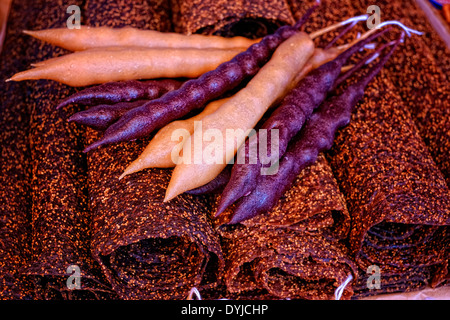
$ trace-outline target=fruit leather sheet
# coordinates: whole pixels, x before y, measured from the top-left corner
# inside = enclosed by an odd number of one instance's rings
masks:
[[[216,286],[223,263],[222,253],[218,238],[208,217],[209,200],[205,198],[183,195],[167,203],[163,202],[166,187],[171,175],[171,170],[161,169],[145,170],[118,180],[118,178],[129,163],[137,158],[148,142],[139,140],[109,146],[92,151],[87,156],[88,163],[90,208],[93,215],[92,242],[92,252],[116,292],[124,299],[185,299],[192,287],[209,288]],[[109,26],[120,26],[124,24],[169,32],[168,16],[168,3],[164,1],[87,1],[87,24],[95,26],[101,24],[104,19],[109,19]],[[86,133],[86,144],[91,143],[101,136],[90,128]],[[139,4],[144,3],[145,16],[139,11],[132,9],[135,2]],[[127,12],[126,16],[111,16],[110,12]]]
[[[350,219],[346,206],[330,167],[322,154],[315,164],[307,168],[298,176],[293,185],[279,201],[276,207],[266,214],[255,217],[236,225],[226,225],[226,215],[231,213],[232,208],[221,218],[219,230],[223,238],[222,243],[226,262],[224,279],[228,293],[246,297],[254,295],[257,291],[265,300],[267,293],[270,297],[297,299],[334,299],[334,291],[350,276],[356,279],[356,265],[349,259],[346,248],[338,241],[347,235]],[[347,285],[341,298],[349,299],[352,295],[351,285]]]
[[[90,231],[91,217],[88,208],[86,181],[87,181],[86,163],[82,152],[84,140],[80,128],[67,122],[67,117],[76,110],[72,108],[56,110],[56,102],[72,92],[69,87],[52,81],[37,81],[32,84],[29,100],[31,111],[29,127],[29,137],[32,167],[31,196],[31,207],[32,219],[31,242],[32,254],[30,263],[25,270],[26,274],[35,278],[36,299],[94,299],[111,298],[115,295],[103,276],[100,267],[90,255]],[[34,18],[30,29],[41,29],[65,26],[67,18],[64,1],[54,0],[38,1],[40,8]],[[34,53],[29,55],[37,62],[54,57],[66,52],[28,37],[25,45]]]
[[[441,58],[436,55],[442,52],[439,48],[445,45],[443,41],[438,39],[431,41],[426,40],[429,34],[437,34],[429,29],[430,27],[425,18],[419,19],[415,17],[410,18],[409,9],[400,2],[386,1],[381,1],[377,3],[385,16],[402,22],[406,25],[428,32],[421,36],[417,36],[403,44],[403,50],[398,50],[386,66],[390,71],[389,76],[395,86],[405,105],[411,112],[420,133],[438,166],[443,173],[448,185],[450,185],[450,91],[449,80],[450,74],[443,69],[437,61],[448,59],[445,55]],[[361,11],[370,6],[370,1],[356,1]],[[428,43],[434,43],[434,47],[429,47]],[[433,50],[440,50],[434,54]]]
[[[33,288],[20,271],[26,264],[30,256],[30,251],[31,209],[30,189],[31,173],[31,160],[28,143],[29,110],[28,89],[25,83],[4,82],[11,75],[25,68],[30,62],[26,55],[25,44],[28,39],[21,32],[22,28],[29,26],[32,16],[36,10],[35,6],[21,0],[12,2],[4,45],[0,58],[0,89],[2,93],[2,101],[0,107],[0,200],[2,204],[0,208],[0,299],[33,299]]]
[[[449,191],[442,173],[437,167],[419,134],[410,114],[400,98],[394,85],[388,80],[388,70],[383,70],[368,88],[363,102],[358,106],[349,126],[339,132],[329,158],[340,187],[346,198],[349,211],[352,218],[352,225],[348,241],[351,251],[360,267],[365,270],[372,265],[380,267],[381,276],[399,274],[398,291],[410,290],[414,284],[408,281],[408,272],[415,268],[439,267],[447,262],[449,251],[448,226],[450,222],[450,212]],[[426,278],[425,283],[431,278]]]
[[[419,4],[419,1],[410,2],[407,6],[403,6],[401,2],[388,3],[387,1],[382,1],[383,6],[387,8],[392,8],[393,12],[400,16],[409,18],[407,19],[412,22],[414,26],[420,26],[421,31],[424,33],[420,38],[432,52],[435,61],[446,75],[448,80],[450,76],[450,49],[443,40],[438,33],[433,27],[428,17]]]
[[[443,41],[439,37],[415,3],[406,3],[402,1],[379,1],[375,4],[380,7],[381,21],[398,20],[410,27],[425,33],[421,36],[414,34],[411,40],[404,43],[402,50],[397,50],[384,68],[389,70],[389,78],[397,88],[397,92],[403,100],[406,107],[410,111],[422,137],[429,149],[433,158],[449,184],[450,180],[450,129],[450,88],[447,84],[450,76],[449,51]],[[356,15],[366,14],[369,6],[374,4],[367,0],[351,1],[338,1],[327,0],[322,2],[321,7],[313,13],[306,26],[308,32],[320,29],[333,22],[337,22]],[[314,1],[290,0],[291,9],[295,18],[299,18]],[[364,32],[368,30],[364,23],[360,23],[339,42],[341,43],[352,40],[357,32]],[[318,46],[332,38],[335,33],[331,32],[317,39]]]
[[[405,49],[396,51],[374,83],[369,86],[365,100],[374,104],[370,111],[363,106],[354,117],[360,123],[350,123],[361,128],[352,130],[347,127],[335,142],[335,150],[348,150],[330,153],[331,164],[347,201],[353,222],[359,219],[367,222],[365,227],[352,225],[352,246],[361,242],[355,241],[354,234],[365,234],[378,215],[382,221],[381,214],[374,214],[374,209],[366,210],[365,204],[377,200],[381,203],[386,215],[389,207],[395,217],[389,222],[420,225],[418,231],[408,234],[406,229],[396,228],[390,230],[393,224],[388,224],[384,234],[380,232],[374,237],[378,240],[365,241],[380,249],[391,241],[387,235],[388,229],[394,238],[405,238],[397,251],[398,260],[417,261],[409,266],[397,266],[394,272],[390,271],[386,256],[378,260],[380,267],[385,266],[383,276],[386,291],[404,291],[422,287],[428,283],[436,284],[442,282],[437,274],[446,274],[438,265],[442,264],[443,247],[448,246],[448,236],[443,235],[443,229],[448,227],[448,189],[445,185],[447,154],[448,136],[448,94],[441,82],[446,72],[434,58],[446,47],[433,30],[426,28],[426,36],[415,36],[404,43]],[[330,23],[356,15],[365,14],[370,3],[363,1],[322,1],[323,9],[314,13],[306,27],[308,31],[317,30]],[[376,4],[381,8],[382,20],[397,19],[418,30],[430,25],[418,19],[417,9],[413,10],[409,21],[409,5],[399,2],[382,1]],[[420,233],[426,230],[432,234],[431,239],[438,243],[433,251],[440,252],[426,263],[419,260],[427,260],[410,253],[419,247]],[[290,4],[295,18],[303,14],[305,6],[311,5],[314,1],[301,1],[291,0]],[[363,24],[357,26],[339,41],[343,43],[352,40],[356,32],[363,32],[368,29]],[[360,293],[368,289],[365,283],[367,279],[366,271],[368,260],[366,260],[360,274],[362,278],[356,281],[355,286],[361,283]],[[335,34],[331,33],[321,37],[319,44],[328,42]],[[407,281],[411,272],[416,276],[415,283]],[[381,168],[382,158],[390,165],[385,169]],[[367,176],[359,183],[356,179],[358,169],[358,176]],[[434,213],[426,223],[427,210]],[[430,38],[441,43],[430,46]],[[429,248],[433,248],[431,241],[423,240]],[[370,293],[382,293],[383,287]],[[388,194],[397,189],[400,195]],[[376,131],[384,122],[385,129]],[[364,217],[356,218],[365,209]],[[441,244],[437,241],[442,237],[446,239]],[[374,258],[380,252],[371,252]],[[432,225],[421,228],[422,223]],[[395,251],[386,250],[388,256]],[[374,141],[380,141],[377,149]],[[407,146],[414,141],[414,146]],[[405,168],[402,163],[409,163]],[[369,183],[374,186],[369,190]],[[350,145],[352,139],[357,139]]]
[[[285,24],[292,24],[294,21],[288,4],[286,0],[272,0],[268,1],[260,0],[244,0],[231,2],[224,0],[171,0],[172,11],[175,31],[189,34],[193,33],[214,34],[226,36],[235,36],[239,35],[254,38],[260,37],[272,32],[278,27]]]

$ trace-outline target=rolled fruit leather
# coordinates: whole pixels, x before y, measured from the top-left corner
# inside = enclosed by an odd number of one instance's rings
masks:
[[[27,28],[33,21],[32,17],[39,9],[34,3],[30,4],[25,0],[17,0],[12,2],[5,32],[5,37],[0,58],[0,89],[2,93],[2,102],[0,108],[0,168],[0,200],[2,204],[0,211],[0,300],[32,299],[34,296],[32,283],[30,279],[24,275],[23,270],[31,256],[30,238],[31,234],[31,199],[30,195],[31,169],[32,164],[28,141],[30,113],[28,95],[29,91],[28,86],[24,83],[5,82],[8,76],[26,67],[31,61],[31,50],[26,49],[28,38],[22,33],[22,29]]]
[[[268,1],[260,0],[229,1],[223,0],[171,0],[173,15],[174,28],[176,32],[188,34],[196,33],[226,36],[244,36],[250,38],[258,38],[273,32],[279,27],[286,24],[291,24],[295,23],[288,4],[286,0],[272,0]]]
[[[271,211],[234,225],[226,224],[232,213],[233,205],[217,221],[218,229],[222,236],[222,243],[226,262],[224,277],[228,295],[244,298],[258,296],[262,299],[272,298],[285,299],[334,299],[335,290],[346,281],[348,277],[356,278],[356,265],[350,260],[347,250],[340,240],[346,237],[350,226],[350,221],[345,202],[325,156],[320,155],[317,162],[303,170],[290,188]],[[342,299],[349,299],[353,293],[351,283],[344,287]]]
[[[205,197],[199,197],[184,195],[168,203],[163,203],[165,189],[170,179],[171,169],[149,169],[128,176],[121,180],[118,179],[126,166],[138,156],[149,142],[150,137],[146,141],[140,140],[115,144],[89,152],[87,156],[88,162],[90,207],[93,217],[93,226],[92,253],[101,266],[112,286],[122,299],[183,299],[187,297],[190,289],[195,286],[201,291],[215,287],[223,268],[223,259],[218,237],[207,214],[210,200]],[[93,26],[107,25],[113,27],[129,26],[162,31],[171,31],[170,10],[168,1],[145,1],[141,0],[125,1],[100,1],[88,0],[85,7],[87,24]],[[91,129],[86,129],[86,144],[91,143],[99,138],[99,133]]]
[[[422,9],[417,1],[409,3],[408,6],[403,6],[401,2],[399,3],[395,2],[381,1],[380,4],[384,10],[388,10],[390,15],[397,16],[401,19],[401,17],[406,17],[415,26],[420,29],[424,33],[420,38],[430,50],[433,55],[435,61],[439,66],[439,68],[446,74],[447,82],[450,78],[450,49],[443,40],[431,24],[428,17]]]
[[[434,162],[415,125],[410,114],[387,76],[388,70],[382,70],[379,77],[366,89],[366,97],[357,109],[349,126],[339,132],[329,156],[329,160],[342,191],[345,195],[352,222],[348,243],[352,254],[364,274],[371,265],[380,267],[381,275],[390,275],[391,282],[384,283],[392,288],[389,292],[400,292],[420,289],[415,284],[425,284],[430,282],[434,272],[446,263],[449,253],[448,227],[450,223],[450,212],[449,191],[442,173]],[[427,276],[428,269],[431,276],[420,281],[406,281],[411,277],[421,274]],[[372,294],[385,292],[367,289]]]
[[[386,67],[390,72],[390,77],[393,83],[398,89],[399,94],[410,111],[422,137],[437,165],[443,174],[448,186],[450,186],[450,126],[450,88],[448,84],[450,77],[450,50],[431,25],[425,14],[416,2],[406,7],[398,3],[382,1],[378,4],[385,14],[406,24],[411,25],[423,32],[422,36],[418,37],[417,41],[410,41],[404,44],[407,46],[402,54],[398,53]],[[431,286],[449,283],[450,272],[447,267],[443,266],[432,272],[433,276]],[[360,0],[356,2],[361,10],[367,6],[367,1]],[[447,226],[447,234],[446,239],[450,238],[450,226]],[[448,239],[443,242],[448,245]]]
[[[437,37],[434,38],[440,41],[440,45],[427,48],[423,43],[430,43],[425,36],[415,36],[413,40],[406,38],[404,45],[409,49],[396,51],[393,56],[386,64],[383,71],[378,78],[383,77],[389,84],[389,95],[395,96],[391,103],[394,105],[390,108],[395,110],[400,108],[401,117],[397,117],[396,126],[399,127],[398,122],[403,121],[402,117],[408,120],[403,126],[412,125],[410,134],[417,136],[417,129],[416,124],[420,129],[420,118],[415,115],[420,115],[430,126],[427,131],[430,132],[434,130],[436,136],[428,141],[435,141],[437,147],[433,148],[439,151],[433,155],[439,156],[443,154],[441,150],[445,150],[448,139],[442,139],[439,142],[439,137],[446,136],[447,125],[439,127],[439,125],[445,117],[442,117],[449,108],[442,108],[443,103],[441,98],[445,96],[446,89],[439,88],[439,79],[442,79],[442,71],[437,65],[435,60],[430,56],[430,49],[436,57],[436,49],[446,45]],[[396,269],[393,272],[384,270],[386,288],[390,288],[388,292],[411,290],[430,283],[430,278],[426,275],[432,276],[432,283],[441,283],[437,275],[442,268],[437,266],[442,260],[436,266],[416,267],[417,274],[414,281],[406,281],[407,274],[410,274],[409,279],[414,276],[413,266],[404,270]],[[337,22],[345,16],[351,16],[366,13],[369,4],[364,1],[353,2],[351,1],[343,1],[339,2],[325,0],[327,1],[322,1],[322,6],[328,10],[318,10],[319,14],[313,14],[307,27],[307,31],[312,30],[319,29],[332,22]],[[429,33],[434,33],[430,30],[422,30],[421,25],[413,24],[409,19],[409,7],[402,7],[400,11],[397,10],[399,5],[382,1],[380,5],[384,20],[398,19],[407,25]],[[419,70],[424,68],[425,72],[419,76],[428,80],[419,82],[419,88],[425,97],[420,98],[426,102],[431,97],[438,102],[430,105],[419,104],[415,108],[411,99],[401,100],[399,94],[403,99],[403,95],[399,90],[407,91],[415,90],[416,84],[411,84],[411,81],[415,82],[416,75],[407,70]],[[423,141],[420,143],[421,137],[414,137],[418,145],[422,144],[419,149],[425,153],[424,158],[426,158],[432,168],[433,175],[428,176],[423,184],[433,184],[434,176],[442,175],[439,171],[445,172],[445,161],[441,162],[441,165],[437,171],[436,166],[429,158],[429,150],[433,149],[428,143],[428,148],[423,146]],[[340,164],[338,168],[333,165],[333,169],[340,184],[345,180],[348,184],[352,182],[353,176],[348,174],[346,167],[349,163],[353,163],[354,160],[345,155],[346,162]],[[439,183],[435,190],[435,194],[429,197],[436,197],[443,200],[442,204],[444,212],[448,212],[448,204],[446,199],[448,196],[448,190],[442,182],[442,179],[438,179]],[[362,278],[356,280],[355,287],[359,283],[363,283],[363,290],[355,295],[364,294],[372,294],[381,293],[383,289],[377,290],[369,290],[363,282],[367,279],[366,268],[362,268],[360,274]],[[303,1],[291,0],[290,3],[294,17],[300,16],[304,10],[303,6],[308,5],[315,1]],[[427,119],[423,117],[430,111],[416,114],[411,108],[417,109],[421,106],[431,111],[431,115],[438,115]],[[341,41],[344,43],[353,39],[354,34],[348,33]],[[396,83],[394,89],[391,82],[396,80],[401,79],[407,83],[400,82]],[[349,203],[348,195],[341,185],[341,189],[344,193],[349,204],[350,213],[351,202]],[[363,32],[367,29],[356,26],[355,31]],[[322,37],[325,41],[333,35],[328,33]],[[397,177],[398,184],[402,184],[403,177]],[[367,187],[362,183],[359,187],[363,190]],[[373,161],[374,168],[378,165],[375,158]],[[334,155],[327,158],[333,163]],[[384,105],[388,108],[389,103],[383,100]],[[379,96],[371,98],[378,102]],[[374,84],[368,86],[374,91]],[[415,192],[409,192],[412,199]],[[335,140],[335,144],[344,139],[340,140]],[[443,238],[445,238],[448,244],[448,236]],[[392,94],[391,90],[398,91]],[[419,129],[423,139],[424,136]],[[420,50],[420,54],[415,52]],[[428,86],[430,89],[424,89]],[[336,144],[335,148],[340,146]],[[389,201],[391,204],[395,201]],[[424,139],[426,143],[428,139]],[[356,188],[352,191],[356,192]],[[449,228],[444,226],[441,228]],[[425,210],[428,208],[421,208]]]
[[[444,175],[448,185],[450,185],[450,91],[449,79],[450,75],[438,62],[449,58],[444,56],[440,58],[433,54],[433,50],[446,45],[441,38],[436,38],[433,47],[429,47],[426,40],[431,31],[426,29],[430,25],[418,23],[417,19],[410,17],[409,10],[400,9],[401,5],[388,1],[380,1],[378,4],[384,15],[402,22],[427,33],[404,43],[404,50],[396,52],[385,67],[390,71],[389,76],[395,86],[405,105],[410,111],[422,137],[429,149],[434,160]],[[369,5],[367,0],[354,2],[362,10]]]
[[[29,103],[31,108],[29,136],[32,166],[31,196],[32,222],[31,242],[32,250],[31,261],[24,272],[35,279],[36,299],[109,299],[117,297],[103,275],[99,265],[93,258],[90,251],[91,224],[92,218],[88,209],[86,160],[82,152],[84,139],[82,130],[75,125],[67,122],[67,116],[78,109],[73,107],[57,111],[55,102],[71,93],[72,89],[56,82],[41,80],[33,83],[29,98]],[[67,16],[65,2],[61,0],[43,0],[38,2],[40,8],[33,17],[32,29],[42,29],[66,26]],[[66,52],[28,37],[26,45],[33,51],[32,59],[41,60],[55,57]],[[81,6],[81,2],[75,3]]]

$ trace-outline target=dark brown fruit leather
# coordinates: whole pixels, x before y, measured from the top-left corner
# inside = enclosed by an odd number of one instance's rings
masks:
[[[31,197],[30,199],[31,163],[30,152],[28,144],[29,108],[28,89],[25,83],[4,82],[8,76],[24,68],[31,62],[29,58],[23,56],[30,51],[25,49],[28,38],[19,31],[23,27],[28,27],[33,22],[31,18],[37,10],[36,5],[31,5],[26,1],[14,1],[9,12],[10,19],[6,32],[5,40],[0,58],[0,87],[2,94],[0,109],[0,200],[1,204],[0,215],[0,299],[30,299],[34,297],[32,284],[21,272],[27,263],[30,256],[30,245]]]
[[[38,81],[32,84],[29,100],[31,110],[29,128],[29,146],[31,153],[32,172],[31,191],[31,246],[32,250],[30,262],[24,272],[35,280],[36,299],[107,299],[116,297],[90,252],[91,218],[88,206],[86,163],[82,153],[83,141],[83,131],[75,125],[67,122],[67,116],[77,109],[56,110],[56,101],[72,93],[72,89],[64,85],[50,81]],[[43,29],[65,26],[68,16],[64,9],[66,6],[64,0],[40,1],[40,9],[33,18],[31,29]],[[27,46],[34,52],[33,59],[42,60],[55,57],[66,52],[55,47],[28,38]],[[77,285],[75,278],[68,279],[72,275],[76,277],[80,276],[79,287],[71,290],[71,285]],[[72,268],[67,271],[70,266],[75,266],[76,274],[72,273]],[[74,4],[83,5],[79,2]]]
[[[287,191],[270,212],[255,217],[236,225],[226,225],[233,208],[227,209],[217,222],[220,226],[219,231],[223,238],[223,247],[226,263],[224,279],[229,293],[235,295],[250,296],[256,293],[263,299],[268,295],[279,298],[302,299],[334,299],[334,292],[350,275],[356,279],[356,266],[349,258],[347,248],[338,240],[346,237],[350,224],[349,214],[330,167],[324,156],[320,154],[317,162],[303,170],[294,182],[292,188]],[[352,296],[352,288],[349,284],[345,289],[342,298],[347,299]]]
[[[212,34],[232,37],[233,36],[245,36],[251,38],[258,38],[274,32],[278,27],[295,22],[288,4],[286,0],[274,0],[270,1],[258,0],[232,1],[220,0],[171,0],[172,11],[175,31],[187,34],[197,33],[206,34]]]

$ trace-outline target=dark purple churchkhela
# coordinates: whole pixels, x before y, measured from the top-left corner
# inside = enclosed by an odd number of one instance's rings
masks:
[[[140,81],[134,80],[111,82],[87,88],[71,95],[60,102],[57,108],[64,107],[71,104],[75,104],[93,106],[101,104],[113,104],[121,102],[127,102],[139,100],[149,100],[158,98],[167,92],[177,89],[181,86],[182,82],[174,79],[163,79],[161,80],[156,80]]]
[[[105,130],[129,110],[136,108],[146,103],[151,100],[158,98],[170,91],[177,89],[181,86],[182,82],[177,80],[169,79],[160,80],[138,81],[134,80],[118,82],[112,82],[89,88],[86,89],[72,95],[61,102],[57,108],[73,103],[88,105],[93,105],[89,109],[78,112],[69,118],[69,122],[74,122],[78,124],[85,125],[97,130]]]
[[[259,42],[251,46],[245,51],[237,55],[231,60],[220,65],[215,69],[204,74],[198,78],[187,81],[180,88],[169,93],[158,99],[145,104],[124,114],[120,119],[106,130],[103,137],[87,147],[85,153],[103,145],[142,138],[172,121],[180,118],[193,110],[203,107],[207,102],[219,97],[226,92],[236,87],[244,80],[254,75],[268,61],[275,50],[280,44],[298,31],[316,7],[314,6],[293,26],[282,26],[275,33],[266,36]]]
[[[332,145],[336,131],[349,123],[352,111],[355,106],[358,102],[363,97],[365,88],[374,77],[378,73],[400,43],[400,39],[398,39],[390,51],[376,64],[375,64],[363,78],[355,83],[348,86],[342,94],[331,97],[325,101],[318,111],[311,115],[302,131],[294,139],[289,145],[286,152],[280,162],[278,172],[273,175],[260,176],[257,185],[251,193],[239,201],[231,219],[229,223],[234,224],[253,217],[269,210],[272,208],[302,170],[307,166],[315,162],[319,153],[329,149]]]
[[[68,120],[70,122],[74,122],[78,124],[87,126],[92,128],[96,130],[105,130],[125,113],[130,110],[134,108],[138,107],[148,102],[150,100],[136,100],[138,101],[124,102],[120,102],[112,105],[106,104],[97,105],[85,110],[78,112],[71,116]]]

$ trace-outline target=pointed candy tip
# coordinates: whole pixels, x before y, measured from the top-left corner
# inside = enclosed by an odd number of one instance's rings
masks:
[[[164,201],[165,202],[169,201],[189,190],[192,190],[190,189],[186,189],[185,185],[175,179],[173,179],[173,175],[166,190]]]
[[[237,224],[243,221],[244,220],[246,219],[244,218],[239,215],[234,215],[228,222],[227,224]]]
[[[223,212],[225,210],[219,206],[216,211],[214,215],[215,218],[219,217]]]
[[[175,189],[172,184],[171,186],[172,178],[170,182],[169,180],[169,185],[167,187],[165,195],[163,202],[167,202],[169,201],[178,195],[179,194],[174,194],[177,192],[173,190]]]
[[[218,205],[215,215],[215,217],[217,217],[223,213],[231,204],[229,198],[225,198],[222,196],[226,193],[223,193],[221,198]]]
[[[112,139],[107,136],[105,136],[106,134],[105,132],[105,135],[100,139],[94,142],[85,148],[84,152],[88,152],[92,150],[105,145],[110,144],[114,142],[114,139]]]
[[[68,105],[70,103],[65,102],[67,101],[63,101],[59,103],[56,107],[56,109],[60,109]]]
[[[136,161],[134,161],[126,167],[124,171],[119,178],[119,180],[120,180],[126,176],[139,171],[145,168],[140,167],[137,167],[135,164]]]
[[[165,203],[169,201],[174,198],[174,197],[170,195],[166,192],[163,202]]]
[[[33,74],[36,69],[37,71],[37,68],[33,68],[35,69],[31,69],[19,72],[15,74],[11,77],[10,78],[5,80],[6,82],[13,81],[17,81],[30,80],[34,79]],[[31,73],[31,77],[30,75]]]
[[[87,153],[95,149],[101,145],[97,142],[95,142],[86,147],[83,151],[85,153]]]
[[[76,113],[74,114],[67,119],[68,122],[75,122],[80,119],[77,118],[79,118],[78,113]],[[59,109],[58,106],[57,109]]]

